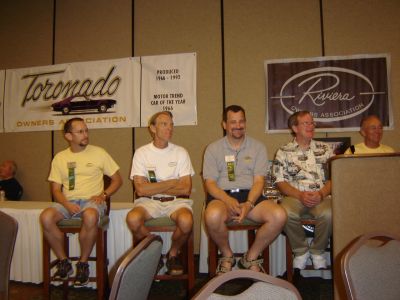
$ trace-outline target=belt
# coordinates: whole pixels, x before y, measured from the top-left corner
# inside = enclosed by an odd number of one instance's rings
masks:
[[[154,200],[156,200],[162,202],[166,202],[175,200],[175,197],[173,196],[165,197],[161,197],[154,196],[150,197]]]
[[[152,196],[151,198],[152,200],[156,200],[161,202],[165,202],[172,201],[178,198],[185,198],[185,199],[189,198],[188,196],[184,195],[179,195],[175,196]]]
[[[227,194],[240,193],[245,193],[247,192],[248,194],[249,190],[250,189],[237,189],[239,188],[235,189],[224,190]]]

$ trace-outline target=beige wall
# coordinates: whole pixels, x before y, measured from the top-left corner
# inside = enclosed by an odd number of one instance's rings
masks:
[[[198,74],[197,82],[198,94],[197,102],[198,126],[176,127],[173,141],[185,147],[190,153],[195,170],[193,197],[196,201],[195,208],[195,237],[197,250],[199,241],[199,223],[204,194],[200,175],[203,151],[208,143],[222,136],[220,118],[225,91],[226,105],[235,103],[244,106],[247,111],[249,134],[265,143],[271,160],[279,145],[287,142],[290,138],[288,134],[264,134],[265,93],[263,61],[269,59],[323,56],[320,11],[320,0],[230,0],[226,1],[210,0],[113,0],[57,0],[28,1],[24,0],[2,0],[1,4],[0,33],[0,69],[13,68],[144,55],[157,55],[188,52],[197,52]],[[374,53],[390,53],[392,58],[391,76],[393,108],[396,128],[399,121],[400,74],[400,2],[396,0],[322,0],[322,8],[325,55],[340,55]],[[64,148],[66,144],[60,133],[42,132],[28,133],[0,133],[0,159],[11,158],[19,163],[18,177],[25,188],[24,200],[51,200],[46,180],[52,155],[52,146],[55,153]],[[91,142],[107,149],[120,165],[125,184],[113,198],[114,201],[132,201],[132,189],[128,178],[133,150],[150,140],[147,129],[94,129],[90,133]],[[400,150],[399,129],[385,132],[384,142]],[[351,136],[353,143],[361,141],[359,133],[317,134],[321,136]]]

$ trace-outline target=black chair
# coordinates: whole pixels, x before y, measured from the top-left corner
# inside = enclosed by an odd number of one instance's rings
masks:
[[[8,299],[9,279],[10,269],[14,248],[18,230],[18,224],[16,220],[12,217],[0,211],[0,274],[0,299]]]
[[[138,245],[131,249],[127,255],[122,261],[118,268],[113,281],[109,300],[121,300],[130,299],[143,300],[147,299],[157,268],[162,249],[162,240],[160,236],[151,234],[141,241]]]

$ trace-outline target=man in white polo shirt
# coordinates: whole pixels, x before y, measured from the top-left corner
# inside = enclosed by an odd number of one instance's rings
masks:
[[[144,222],[150,219],[165,216],[170,217],[176,224],[176,229],[173,234],[171,247],[167,255],[166,266],[170,275],[182,275],[183,267],[178,254],[191,233],[193,224],[192,203],[190,196],[194,172],[188,152],[183,148],[170,142],[173,131],[173,115],[168,111],[162,111],[153,115],[149,122],[149,130],[153,138],[152,142],[137,149],[133,158],[130,177],[133,182],[137,198],[134,202],[134,207],[127,215],[127,223],[134,236],[135,245],[149,234],[148,229],[144,226]],[[160,260],[159,268],[163,267]]]

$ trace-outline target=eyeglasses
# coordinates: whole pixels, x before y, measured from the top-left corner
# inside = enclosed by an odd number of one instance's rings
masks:
[[[368,129],[373,130],[383,130],[383,126],[379,126],[371,125],[372,126],[368,126]]]
[[[75,131],[70,131],[70,133],[80,134],[87,133],[88,133],[88,129],[81,129],[83,130]]]
[[[314,126],[314,127],[318,124],[315,122],[302,122],[298,123],[298,125],[307,126]]]

